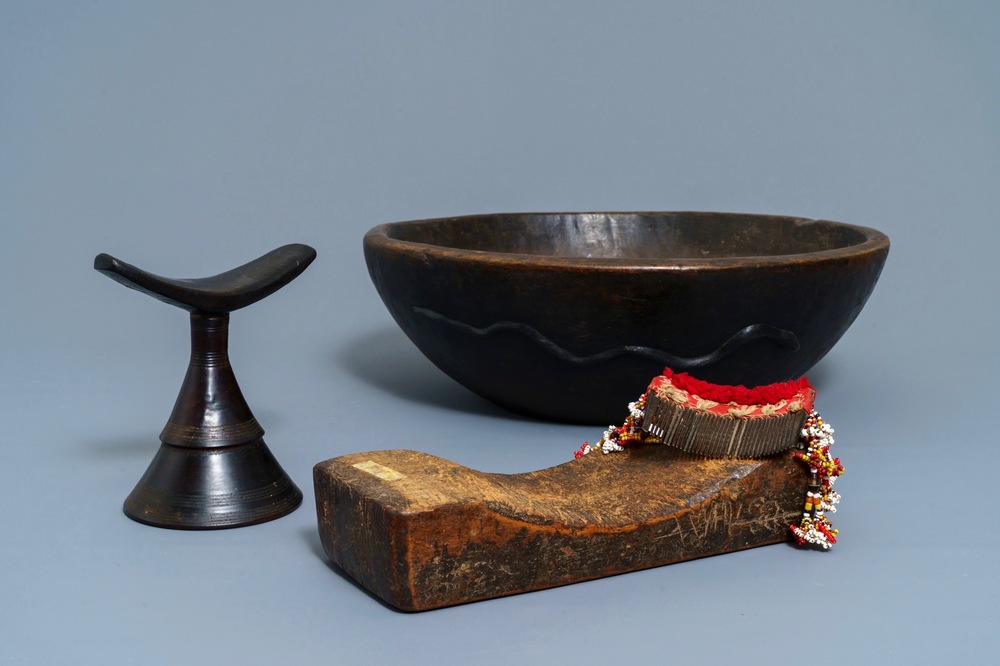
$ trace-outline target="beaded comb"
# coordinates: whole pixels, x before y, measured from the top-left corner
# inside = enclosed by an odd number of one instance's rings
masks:
[[[674,373],[668,368],[652,381],[647,390],[642,430],[663,442],[687,452],[711,457],[750,458],[765,456],[792,448],[797,444],[799,433],[814,405],[815,391],[805,378],[798,380],[751,388],[713,384],[699,380],[685,373]]]
[[[751,388],[714,384],[666,368],[663,374],[653,379],[644,394],[628,405],[629,415],[621,426],[610,426],[596,445],[585,443],[574,455],[578,458],[596,449],[608,454],[639,444],[665,444],[696,455],[726,458],[754,458],[767,456],[798,447],[794,455],[809,467],[809,480],[800,524],[788,526],[797,544],[827,549],[836,542],[837,530],[832,528],[825,514],[835,512],[840,498],[832,486],[843,471],[841,461],[829,455],[833,430],[814,410],[816,392],[806,378]]]

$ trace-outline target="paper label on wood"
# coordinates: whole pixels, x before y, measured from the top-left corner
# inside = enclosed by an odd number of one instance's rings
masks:
[[[386,481],[397,481],[406,478],[404,474],[385,466],[371,460],[354,464],[353,467],[366,472]]]

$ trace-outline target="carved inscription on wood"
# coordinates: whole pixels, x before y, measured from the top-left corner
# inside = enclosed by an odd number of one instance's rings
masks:
[[[760,460],[711,460],[695,458],[668,447],[648,446],[612,456],[590,455],[547,470],[517,475],[484,474],[429,455],[408,451],[384,451],[350,455],[320,463],[314,470],[320,536],[330,559],[384,601],[406,610],[421,610],[555,586],[787,540],[788,525],[800,515],[805,469],[787,453]]]

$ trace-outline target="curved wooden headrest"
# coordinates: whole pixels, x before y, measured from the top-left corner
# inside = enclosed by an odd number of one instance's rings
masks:
[[[301,274],[316,257],[316,252],[312,247],[302,244],[290,244],[278,248],[248,263],[215,276],[193,279],[175,279],[160,277],[104,253],[97,255],[94,261],[94,268],[121,284],[188,311],[225,314],[252,304],[275,292]]]
[[[486,474],[422,452],[395,450],[348,454],[315,465],[314,482],[319,532],[324,551],[333,562],[385,602],[411,612],[571,583],[790,539],[788,526],[801,516],[807,484],[806,467],[790,451],[759,459],[701,458],[664,445],[642,445],[612,454],[593,453],[552,468],[521,474]]]

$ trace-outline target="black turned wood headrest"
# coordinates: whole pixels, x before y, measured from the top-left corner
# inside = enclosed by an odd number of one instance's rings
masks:
[[[225,314],[250,305],[277,291],[302,273],[316,257],[316,252],[312,247],[302,244],[290,244],[278,248],[241,266],[215,276],[193,279],[176,279],[160,277],[104,253],[97,255],[94,261],[94,268],[121,284],[188,311]]]

